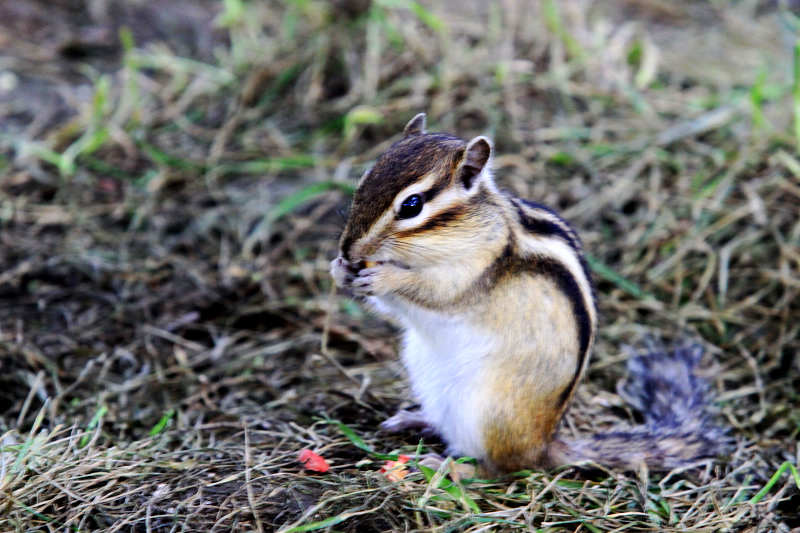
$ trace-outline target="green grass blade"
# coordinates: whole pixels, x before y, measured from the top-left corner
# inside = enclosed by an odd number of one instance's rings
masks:
[[[438,33],[442,33],[445,28],[444,22],[430,11],[417,2],[411,1],[409,4],[409,8],[420,21],[431,29]]]
[[[767,71],[762,69],[750,89],[750,97],[753,126],[755,130],[762,130],[766,124],[766,122],[763,109],[765,100],[764,90],[764,86],[766,82]]]
[[[795,466],[788,461],[786,461],[780,466],[767,483],[749,502],[751,504],[757,504],[772,488],[779,480],[786,470],[790,470],[798,489],[800,489],[800,474]]]
[[[155,436],[162,432],[166,427],[175,414],[175,409],[170,409],[163,415],[157,423],[153,426],[149,432],[149,436]]]
[[[87,433],[82,436],[79,442],[79,448],[85,447],[88,443],[91,437],[90,437],[89,433],[97,427],[102,417],[108,412],[108,408],[104,405],[101,405],[95,413],[87,426],[86,431]]]
[[[173,168],[187,170],[205,170],[206,165],[177,157],[167,153],[154,145],[143,141],[137,143],[150,159],[159,164]]]
[[[350,185],[332,181],[325,181],[312,184],[301,189],[283,199],[266,214],[269,221],[275,221],[290,213],[306,202],[313,198],[330,190],[337,189],[342,190],[349,194],[353,192],[352,186]]]
[[[577,41],[567,30],[564,24],[558,9],[558,3],[553,0],[546,0],[543,4],[543,9],[544,21],[549,31],[561,40],[572,58],[582,59],[585,55],[585,52]]]
[[[255,174],[309,168],[313,167],[317,161],[313,156],[305,154],[292,156],[254,160],[240,163],[226,164],[220,165],[220,171],[223,173],[233,172],[250,173]]]
[[[366,452],[370,455],[381,460],[389,460],[394,461],[398,460],[398,454],[384,454],[377,452],[366,443],[353,429],[342,423],[336,420],[326,419],[326,422],[334,425],[358,448]]]
[[[446,28],[445,22],[420,3],[413,0],[379,0],[374,3],[385,9],[408,9],[421,22],[437,33],[442,33]]]
[[[642,300],[648,298],[653,298],[653,295],[641,289],[638,285],[619,274],[610,267],[589,254],[586,254],[586,259],[592,271],[602,278],[612,283],[622,290],[638,299]]]
[[[11,469],[11,472],[19,472],[26,457],[35,440],[37,432],[43,420],[45,412],[49,404],[49,397],[40,410],[36,417],[29,433],[29,435],[22,447],[19,449],[17,457]]]
[[[350,516],[346,514],[338,515],[319,521],[295,527],[285,531],[284,533],[298,533],[323,529],[338,524],[348,519]]]
[[[435,488],[441,489],[457,501],[462,503],[470,510],[475,513],[479,513],[480,509],[473,499],[469,497],[460,485],[443,476]],[[427,482],[431,483],[437,471],[424,465],[418,464],[417,466],[423,474]]]

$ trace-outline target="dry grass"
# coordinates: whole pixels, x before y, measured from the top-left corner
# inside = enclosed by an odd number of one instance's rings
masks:
[[[6,51],[0,61],[0,339],[0,526],[1,531],[451,530],[788,530],[799,526],[800,482],[786,466],[766,493],[756,494],[785,463],[799,463],[800,161],[794,122],[800,115],[800,66],[792,71],[797,19],[767,2],[502,2],[457,9],[403,1],[183,2],[162,9],[107,0],[85,12],[73,2],[16,2],[0,27]],[[614,391],[627,357],[624,347],[650,336],[702,341],[722,416],[738,443],[735,453],[705,468],[666,475],[568,467],[552,472],[521,472],[504,480],[451,480],[441,472],[428,479],[421,472],[392,483],[379,472],[385,454],[414,453],[420,445],[415,433],[391,436],[376,431],[378,422],[410,400],[389,328],[343,297],[331,297],[327,270],[354,180],[413,114],[425,109],[432,127],[468,136],[487,132],[497,141],[497,176],[506,187],[562,210],[583,236],[596,277],[603,322],[592,365],[563,431],[582,435],[634,417]],[[333,464],[328,474],[305,473],[295,459],[302,448],[315,449]],[[427,439],[421,448],[442,451],[440,443]]]

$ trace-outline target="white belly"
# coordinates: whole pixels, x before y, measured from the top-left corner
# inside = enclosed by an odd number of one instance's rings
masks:
[[[480,380],[483,366],[493,346],[488,336],[478,331],[474,325],[461,318],[456,318],[382,297],[380,302],[376,302],[383,312],[399,319],[404,328],[401,356],[409,374],[413,390],[421,404],[425,419],[443,438],[448,444],[450,453],[475,457],[481,459],[485,454],[481,428],[489,406],[484,394],[487,385]]]

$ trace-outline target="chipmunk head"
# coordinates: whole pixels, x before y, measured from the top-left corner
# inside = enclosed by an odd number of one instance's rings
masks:
[[[402,264],[409,264],[425,250],[433,250],[434,240],[443,238],[445,234],[464,233],[470,225],[479,222],[469,204],[475,203],[482,184],[493,187],[488,165],[492,149],[488,139],[480,135],[469,142],[447,134],[425,132],[425,113],[419,113],[404,128],[403,137],[378,158],[374,166],[364,174],[356,189],[349,217],[340,242],[340,255],[350,262],[392,260]]]

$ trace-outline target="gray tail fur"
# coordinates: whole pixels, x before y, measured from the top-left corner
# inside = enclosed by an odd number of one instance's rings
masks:
[[[641,425],[575,440],[556,439],[553,460],[561,464],[588,461],[613,467],[635,469],[644,464],[653,470],[665,470],[692,465],[725,453],[731,447],[731,440],[723,429],[714,423],[711,408],[712,395],[708,383],[693,373],[704,353],[700,345],[687,345],[669,351],[653,345],[646,352],[633,356],[628,363],[628,378],[618,386],[618,393],[633,407],[642,413],[644,421]]]

